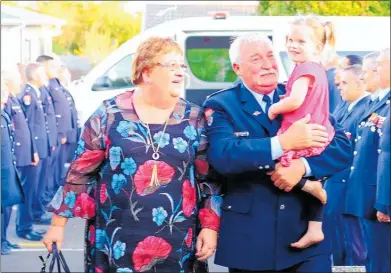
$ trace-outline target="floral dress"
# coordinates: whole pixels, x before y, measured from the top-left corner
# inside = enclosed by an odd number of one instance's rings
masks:
[[[150,183],[153,167],[156,162],[152,159],[152,149],[147,125],[140,121],[133,106],[133,91],[129,91],[104,102],[85,124],[78,146],[75,159],[70,166],[64,186],[60,187],[49,206],[49,210],[64,217],[81,217],[87,219],[85,239],[86,272],[191,272],[200,271],[196,266],[195,246],[197,231],[203,227],[218,230],[220,221],[220,206],[222,201],[219,185],[212,175],[205,157],[207,144],[204,132],[204,120],[200,107],[181,99],[176,105],[163,135],[164,124],[149,124],[150,132],[156,148],[159,142],[159,158],[157,164],[158,184]]]

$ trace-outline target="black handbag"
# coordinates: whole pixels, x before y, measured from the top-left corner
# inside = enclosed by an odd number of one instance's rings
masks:
[[[68,266],[62,253],[63,252],[59,252],[56,243],[53,243],[52,248],[53,248],[52,259],[50,260],[49,269],[48,273],[54,273],[54,268],[56,263],[57,265],[57,272],[59,273],[63,272],[60,270],[63,269],[65,273],[70,273],[70,271]],[[46,268],[47,262],[48,262],[51,255],[49,252],[45,260],[42,256],[38,256],[42,262],[41,273],[47,273]]]

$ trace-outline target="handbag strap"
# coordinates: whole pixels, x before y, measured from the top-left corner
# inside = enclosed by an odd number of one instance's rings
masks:
[[[53,243],[52,247],[53,249],[52,258],[49,265],[49,273],[53,273],[54,271],[55,264],[57,264],[57,269],[58,273],[62,273],[61,268],[63,268],[65,272],[66,273],[70,273],[70,270],[68,266],[62,253],[63,252],[59,252],[56,243]],[[48,253],[48,254],[45,261],[42,256],[39,256],[39,257],[43,263],[41,269],[41,273],[45,273],[46,271],[46,264],[51,254],[52,253]]]

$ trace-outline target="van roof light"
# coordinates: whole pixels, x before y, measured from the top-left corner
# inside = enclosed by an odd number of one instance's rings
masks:
[[[228,15],[228,13],[226,12],[214,12],[210,15],[212,15],[213,19],[219,20],[222,19],[226,19]]]

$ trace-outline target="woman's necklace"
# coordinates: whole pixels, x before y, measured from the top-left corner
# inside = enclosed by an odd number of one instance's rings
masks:
[[[160,143],[162,140],[165,134],[166,129],[171,116],[171,114],[175,106],[176,105],[174,105],[170,114],[165,122],[163,130],[156,147],[155,146],[150,129],[149,124],[150,123],[145,123],[148,130],[148,135],[150,143],[151,146],[153,151],[152,158],[154,160],[152,174],[150,183],[150,187],[154,186],[156,187],[160,186],[158,175],[158,162],[160,161],[157,161],[160,157],[159,151],[160,147]],[[145,103],[142,97],[141,98],[143,105],[145,105]]]

